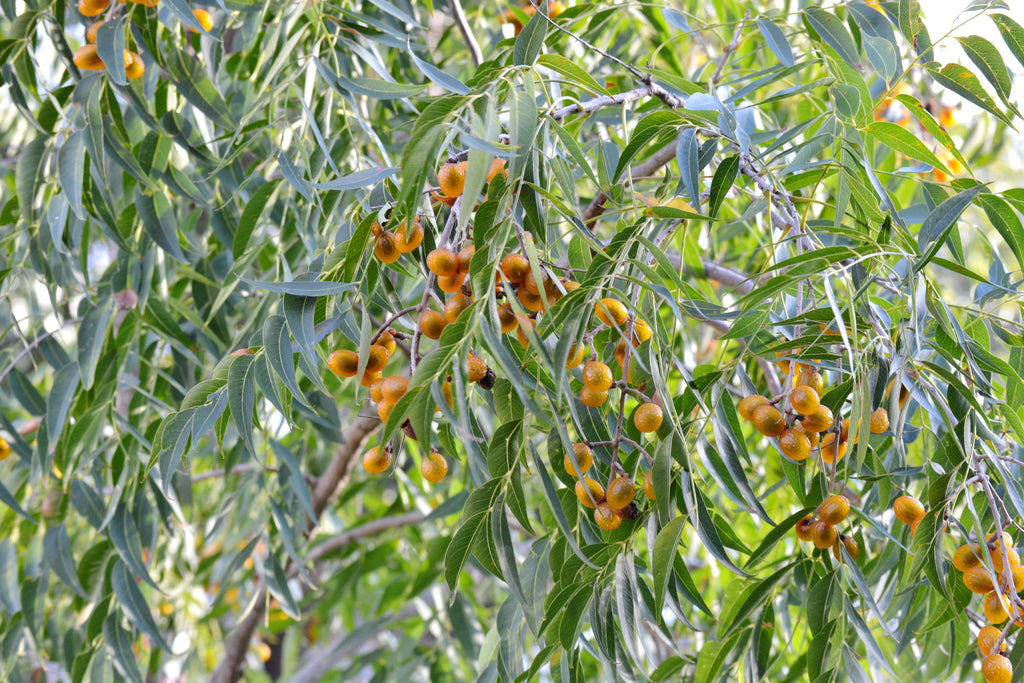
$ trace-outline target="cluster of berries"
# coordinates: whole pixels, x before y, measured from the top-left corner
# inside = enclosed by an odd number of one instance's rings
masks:
[[[841,546],[845,548],[846,552],[855,562],[860,554],[858,545],[852,536],[839,533],[835,527],[844,521],[849,514],[850,506],[848,499],[843,495],[830,495],[818,506],[814,514],[806,516],[797,522],[794,530],[798,538],[804,541],[811,542],[818,548],[823,550],[831,548],[837,561],[844,562]]]
[[[583,478],[576,481],[575,494],[583,506],[594,510],[594,518],[597,525],[602,529],[611,531],[619,527],[624,519],[629,520],[636,519],[640,512],[634,501],[636,494],[636,488],[632,479],[626,474],[611,475],[606,489],[596,480],[585,475],[593,466],[594,458],[593,450],[586,443],[574,443],[573,448],[576,464],[568,452],[564,457],[564,468],[570,476]],[[651,470],[647,471],[644,476],[642,487],[645,494],[651,501],[655,500],[655,492]]]

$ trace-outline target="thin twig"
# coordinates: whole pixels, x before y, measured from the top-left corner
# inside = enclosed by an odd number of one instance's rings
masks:
[[[10,374],[23,357],[29,353],[47,339],[57,334],[65,328],[81,322],[81,317],[64,321],[57,329],[43,333],[27,344],[11,361],[0,374],[0,384]]]
[[[740,37],[744,28],[750,17],[750,12],[748,9],[743,18],[739,23],[735,31],[729,44],[727,44],[719,61],[716,69],[709,82],[709,88],[712,88],[718,81],[726,64],[731,56],[735,53],[740,43]]]
[[[329,554],[341,548],[365,537],[374,535],[385,530],[407,526],[418,523],[424,519],[425,515],[422,511],[412,511],[407,513],[374,519],[364,524],[339,533],[316,546],[310,551],[309,559],[314,562],[321,560]]]
[[[459,0],[449,0],[449,4],[453,18],[461,33],[464,41],[469,51],[474,67],[479,67],[482,62],[482,54],[481,49],[470,28],[466,17]]]
[[[635,178],[649,176],[673,160],[676,155],[675,151],[676,143],[672,142],[654,153],[651,157],[631,171],[630,175]],[[590,227],[604,211],[608,196],[603,192],[599,190],[597,194],[586,208],[583,215],[584,224]]]

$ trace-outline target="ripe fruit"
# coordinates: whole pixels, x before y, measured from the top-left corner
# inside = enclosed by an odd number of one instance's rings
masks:
[[[393,354],[396,348],[396,343],[393,335],[394,329],[380,333],[375,343],[385,347],[389,354]]]
[[[374,447],[364,455],[362,464],[365,471],[370,474],[378,474],[383,472],[390,467],[392,460],[392,455],[390,451],[381,447]]]
[[[506,180],[508,177],[508,171],[506,167],[506,163],[504,159],[494,158],[486,177],[486,183],[490,183],[498,174],[502,174]]]
[[[801,371],[794,382],[796,387],[803,386],[807,386],[814,390],[819,396],[823,393],[824,387],[824,382],[820,373],[815,368],[808,368]]]
[[[849,501],[845,496],[839,495],[832,495],[825,499],[818,507],[818,515],[820,520],[830,525],[836,525],[842,522],[848,515],[850,508]]]
[[[409,253],[413,251],[422,243],[424,236],[424,230],[418,216],[413,220],[411,229],[405,220],[401,223],[396,233],[398,250],[402,253]]]
[[[372,383],[369,388],[370,399],[374,402],[379,402],[384,399],[382,391],[382,387],[384,379],[383,376]]]
[[[605,364],[601,362],[591,360],[586,363],[582,372],[582,377],[585,387],[594,391],[605,392],[611,388],[613,384],[613,378],[610,368]]]
[[[612,298],[604,298],[595,304],[595,314],[601,322],[608,326],[622,326],[627,320],[628,314],[624,305],[616,299]]]
[[[530,269],[528,260],[523,256],[519,254],[509,254],[502,259],[499,265],[502,273],[509,282],[517,285],[523,283]]]
[[[428,481],[432,483],[438,483],[445,477],[448,471],[448,464],[445,458],[437,451],[431,450],[427,457],[424,457],[421,463],[421,475]]]
[[[500,328],[503,334],[510,332],[516,328],[518,324],[514,313],[508,304],[502,304],[497,306],[497,311]],[[582,352],[579,357],[582,359]]]
[[[458,164],[448,162],[442,165],[438,172],[438,181],[441,192],[448,197],[453,198],[458,197],[463,193],[465,182],[465,170]]]
[[[835,433],[830,433],[825,436],[820,445],[820,451],[824,462],[830,464],[841,461],[845,454],[847,447],[847,442],[837,439]]]
[[[142,77],[145,72],[145,66],[141,56],[134,52],[125,50],[124,54],[126,77],[130,79],[137,79]]]
[[[102,26],[105,22],[101,21],[98,21],[91,23],[86,32],[86,39],[88,43],[96,43],[97,32],[100,26]]]
[[[1013,673],[1012,665],[1009,659],[1001,654],[994,653],[986,656],[982,662],[982,673],[987,683],[1012,683]]]
[[[794,532],[800,540],[809,542],[813,541],[812,527],[814,523],[812,516],[806,516],[797,522],[794,528]]]
[[[467,275],[458,271],[455,275],[447,276],[437,276],[437,285],[444,293],[455,293],[460,291]]]
[[[793,409],[799,413],[806,416],[815,413],[820,404],[819,396],[815,390],[808,386],[797,386],[790,394],[790,402]]]
[[[1011,577],[1014,588],[1020,594],[1024,589],[1024,567],[1018,564],[1011,566]],[[2,448],[0,448],[0,454],[4,453],[3,452]],[[7,451],[9,454],[9,447]]]
[[[597,503],[601,502],[605,497],[604,489],[599,482],[586,476],[582,481],[577,481],[575,487],[576,496],[583,505],[588,508],[596,508]]]
[[[399,376],[392,376],[383,380],[381,387],[381,391],[383,398],[397,401],[408,391],[409,381],[407,378]]]
[[[1008,619],[1008,610],[1009,606],[1007,598],[998,591],[994,590],[986,595],[983,602],[983,609],[985,617],[991,624],[1000,624],[1004,622]]]
[[[470,382],[479,382],[487,373],[487,365],[482,359],[477,356],[470,354],[468,358],[468,378]]]
[[[786,428],[785,420],[780,411],[772,405],[766,404],[756,408],[753,414],[753,422],[756,429],[765,436],[773,437],[781,435]]]
[[[823,405],[819,405],[816,411],[810,415],[804,417],[801,423],[805,430],[811,432],[823,432],[830,428],[833,424],[834,420],[833,414],[829,408]]]
[[[372,386],[374,382],[382,381],[382,375],[380,371],[370,371],[366,370],[360,380],[360,384],[368,388]]]
[[[595,521],[600,528],[609,531],[618,528],[621,524],[622,518],[618,515],[606,504],[602,503],[595,508],[594,513],[594,517]]]
[[[580,344],[574,344],[570,349],[565,365],[566,370],[574,369],[580,365],[584,357],[584,346]]]
[[[456,292],[450,296],[445,305],[445,310],[444,314],[448,323],[455,323],[460,314],[472,304],[472,299],[468,296],[460,292]]]
[[[800,433],[804,434],[808,438],[811,449],[817,448],[820,437],[819,433],[806,431],[801,423],[796,423],[793,428]]]
[[[651,327],[644,321],[637,318],[634,322],[634,326],[632,342],[634,346],[638,346],[651,338],[652,334]]]
[[[817,548],[822,549],[830,548],[838,539],[838,533],[834,527],[821,520],[817,520],[812,523],[809,529],[812,541]]]
[[[458,253],[456,257],[458,272],[469,273],[471,260],[475,252],[475,245],[466,245]]]
[[[573,446],[573,452],[579,467],[579,473],[584,474],[590,469],[593,463],[594,455],[593,451],[585,443],[575,443]],[[564,467],[567,473],[572,476],[578,476],[570,456],[567,452],[564,458]]]
[[[206,10],[200,9],[194,9],[192,12],[196,19],[205,31],[209,33],[212,29],[214,24],[212,17]]]
[[[377,407],[379,419],[386,424],[394,408],[397,401],[391,400],[386,398],[382,398]]]
[[[657,431],[661,426],[663,419],[662,407],[654,403],[645,403],[638,407],[634,415],[634,425],[641,433],[648,433]]]
[[[531,294],[525,286],[520,286],[517,292],[517,297],[524,308],[528,311],[535,313],[541,311],[544,306],[543,300],[539,295]]]
[[[847,553],[852,558],[855,563],[859,555],[859,548],[855,539],[851,536],[840,534],[837,543],[832,546],[833,554],[838,562],[844,562],[845,558],[839,546],[845,547]]]
[[[428,255],[426,263],[429,270],[439,276],[455,276],[458,272],[458,264],[456,255],[451,250],[442,248],[432,250]]]
[[[990,556],[992,561],[993,567],[997,573],[1002,572],[1004,565],[1002,548],[998,545],[991,551]],[[1020,557],[1016,550],[1008,547],[1005,551],[1010,567],[1020,566]]]
[[[992,576],[984,566],[978,566],[967,569],[963,574],[963,582],[968,589],[975,593],[982,594],[986,594],[994,590],[994,584]]]
[[[96,16],[102,13],[110,4],[109,0],[79,0],[78,5],[78,10],[83,16],[90,17]]]
[[[423,311],[419,317],[418,322],[418,326],[423,335],[435,340],[439,339],[444,329],[448,324],[445,316],[438,312],[429,309]]]
[[[598,391],[586,386],[581,389],[580,396],[581,402],[588,407],[595,408],[605,404],[608,398],[608,391]]]
[[[759,395],[748,395],[741,400],[738,406],[738,414],[743,419],[752,422],[754,412],[760,405],[766,405],[770,402],[766,397]]]
[[[608,506],[614,510],[621,510],[628,506],[632,502],[635,497],[636,490],[632,479],[627,476],[618,476],[609,483],[606,495]]]
[[[911,496],[900,496],[893,502],[893,509],[896,517],[902,522],[906,524],[913,524],[923,519],[926,513],[923,504],[917,499]]]
[[[346,350],[336,350],[329,355],[328,360],[328,366],[337,376],[345,378],[356,376],[358,368],[358,355],[352,351]]]
[[[379,344],[374,344],[369,347],[368,357],[365,369],[366,373],[371,373],[378,372],[386,366],[390,356],[387,348]]]
[[[388,232],[383,232],[377,240],[374,249],[375,256],[382,262],[386,264],[390,264],[395,262],[400,258],[401,254],[398,245],[398,238],[394,233]]]
[[[883,433],[889,429],[889,420],[886,408],[880,407],[871,414],[870,431],[873,434],[879,434]]]
[[[645,474],[643,480],[643,490],[648,499],[652,501],[656,500],[655,489],[653,479],[653,470],[648,470]]]
[[[1000,630],[994,626],[986,625],[980,629],[977,639],[978,646],[980,651],[983,656],[987,656],[995,651],[996,645],[1001,636]],[[1000,645],[999,652],[1004,652],[1006,648],[1005,639]]]
[[[98,70],[104,68],[104,62],[98,57],[96,45],[92,44],[87,44],[77,50],[72,60],[78,68],[85,70]]]
[[[779,438],[779,446],[785,456],[795,461],[803,461],[809,456],[812,447],[808,436],[803,432],[794,428],[784,429]]]
[[[980,552],[981,554],[981,547],[976,545],[964,544],[958,548],[953,557],[953,566],[959,571],[964,572],[970,569],[981,565]]]

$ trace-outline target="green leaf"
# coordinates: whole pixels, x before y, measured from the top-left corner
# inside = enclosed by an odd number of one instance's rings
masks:
[[[356,77],[350,77],[337,76],[337,83],[340,87],[352,93],[380,100],[404,99],[417,95],[426,89],[426,85],[418,85],[397,83],[376,79]]]
[[[918,0],[898,0],[898,23],[901,31],[909,43],[914,44],[916,38],[922,27],[920,19],[920,8]]]
[[[140,188],[136,188],[135,195],[135,205],[144,228],[151,239],[169,255],[183,264],[188,262],[179,242],[178,232],[176,227],[177,223],[170,203],[163,191],[157,191],[151,195],[144,193]]]
[[[312,186],[318,189],[325,190],[346,191],[373,185],[393,175],[400,170],[396,167],[388,167],[384,168],[365,169],[322,183],[313,183]]]
[[[758,28],[769,48],[779,61],[786,67],[792,67],[795,63],[794,57],[784,31],[773,22],[765,19],[758,19],[757,24]]]
[[[444,563],[446,580],[452,595],[450,600],[454,601],[457,587],[458,579],[467,560],[475,539],[489,519],[489,515],[485,512],[481,512],[463,521],[452,537],[445,555]]]
[[[283,612],[294,620],[301,619],[301,612],[293,596],[283,569],[275,553],[271,552],[267,556],[265,563],[267,569],[265,577],[269,591],[278,601]]]
[[[515,465],[520,451],[523,425],[523,420],[514,420],[501,425],[495,430],[487,451],[487,462],[491,476],[496,478],[505,476]]]
[[[17,555],[17,549],[10,538],[4,538],[0,543],[0,602],[4,607],[9,615],[14,615],[21,611],[20,581],[18,572]]]
[[[253,356],[239,356],[229,369],[227,388],[232,419],[248,450],[253,451],[252,443],[254,427],[253,414],[255,403],[255,376]]]
[[[939,68],[937,62],[930,62],[924,65],[928,72],[937,82],[992,114],[1007,125],[1012,127],[1012,122],[1006,115],[997,108],[996,104],[985,90],[977,77],[969,70],[958,64],[951,63]]]
[[[956,37],[967,55],[994,87],[1002,100],[1007,103],[1012,87],[1012,82],[1006,66],[998,49],[986,39],[980,36]]]
[[[458,95],[468,95],[471,91],[467,86],[458,79],[446,73],[440,69],[417,56],[411,46],[411,44],[407,44],[407,51],[413,61],[423,74],[432,82],[448,91]]]
[[[80,372],[79,365],[74,362],[69,362],[55,372],[52,387],[47,395],[46,425],[48,442],[55,445],[63,430],[73,400],[80,381]]]
[[[118,602],[131,618],[131,622],[151,639],[156,645],[165,650],[171,650],[170,644],[165,640],[153,619],[149,606],[137,585],[133,577],[129,577],[125,564],[121,562],[116,562],[111,575],[111,583],[114,594]]]
[[[1007,15],[999,14],[990,14],[989,16],[996,24],[1005,43],[1010,51],[1022,66],[1024,66],[1024,29],[1017,23]]]
[[[310,405],[305,396],[298,387],[294,364],[294,354],[291,347],[291,342],[286,320],[283,316],[276,315],[268,318],[263,327],[263,341],[268,362],[273,371],[282,381],[295,398],[308,406]]]
[[[850,34],[840,19],[834,15],[822,9],[814,7],[810,7],[803,10],[804,16],[810,25],[818,34],[822,40],[836,51],[842,59],[855,68],[859,62],[857,49]]]
[[[83,203],[83,190],[85,159],[85,132],[79,129],[68,136],[58,150],[58,175],[63,193],[66,197],[73,212],[80,219],[85,220],[88,216]]]
[[[44,558],[47,564],[54,572],[60,580],[82,598],[89,598],[77,577],[74,565],[74,561],[71,554],[70,542],[65,524],[61,522],[55,526],[51,526],[46,532],[43,541]]]
[[[978,202],[993,226],[999,233],[1010,248],[1017,260],[1018,269],[1024,269],[1024,226],[1013,207],[1004,198],[988,193],[983,193],[978,196]]]
[[[108,531],[110,540],[121,559],[128,567],[134,576],[141,578],[154,589],[160,589],[149,575],[143,560],[141,540],[132,515],[125,503],[119,502],[109,522]]]
[[[532,66],[535,62],[542,49],[547,29],[547,19],[541,14],[548,8],[545,1],[522,29],[516,39],[513,50],[513,65],[518,66]]]
[[[124,86],[128,84],[124,62],[124,54],[126,47],[125,17],[122,16],[114,20],[106,22],[99,27],[96,37],[97,54],[105,65],[104,74],[115,84]]]
[[[292,452],[276,439],[270,440],[272,449],[277,457],[281,460],[287,473],[287,479],[290,487],[297,497],[310,522],[314,523],[319,519],[314,509],[308,485],[298,461]]]
[[[104,642],[115,666],[122,676],[133,683],[144,683],[144,680],[138,668],[129,635],[120,625],[119,615],[115,613],[108,616],[103,623],[103,632]]]
[[[235,260],[240,259],[249,245],[250,239],[269,200],[280,184],[280,180],[273,180],[265,183],[256,190],[246,204],[238,223],[233,241],[232,253]]]
[[[599,84],[588,72],[571,60],[559,54],[553,53],[547,53],[540,56],[537,60],[537,64],[546,67],[567,77],[572,84],[588,89],[592,92],[604,95],[608,94],[606,89]]]
[[[655,539],[652,558],[652,571],[655,593],[654,609],[653,613],[658,615],[659,624],[662,620],[662,613],[669,581],[672,576],[672,569],[676,555],[679,541],[685,521],[684,517],[679,516],[668,522],[658,533]]]
[[[83,389],[92,389],[95,373],[105,337],[113,314],[113,299],[109,297],[88,308],[78,329],[77,350],[77,358]]]
[[[985,187],[979,185],[960,192],[944,201],[931,211],[922,224],[918,234],[918,248],[923,254],[921,259],[915,263],[913,272],[917,272],[927,264],[939,249],[950,231],[959,217],[980,193]]]
[[[636,126],[624,150],[619,158],[618,163],[610,180],[613,184],[617,182],[627,167],[641,150],[653,139],[659,136],[668,128],[674,128],[679,125],[681,119],[677,113],[669,111],[656,111],[642,119]]]
[[[722,160],[716,171],[711,184],[708,211],[708,215],[713,218],[717,217],[719,211],[734,183],[739,173],[739,155],[732,155]]]
[[[723,606],[716,629],[719,638],[727,637],[743,624],[744,620],[760,608],[763,603],[769,600],[776,585],[786,576],[791,573],[797,563],[792,563],[780,569],[765,579],[759,579],[753,578],[742,581],[742,588],[727,601]]]
[[[885,121],[876,121],[863,128],[862,132],[878,141],[910,158],[924,161],[935,167],[949,172],[949,170],[922,141],[919,137],[897,124]]]
[[[699,161],[698,157],[699,147],[696,135],[696,130],[692,128],[686,128],[679,133],[676,145],[676,157],[681,177],[682,184],[685,186],[691,202],[698,214],[700,210],[700,200]]]
[[[106,513],[102,496],[79,478],[75,478],[71,481],[69,493],[70,502],[76,511],[97,531],[103,531]]]
[[[36,203],[35,198],[39,188],[40,175],[43,165],[50,137],[41,134],[27,144],[17,157],[15,169],[15,186],[21,211],[24,216],[26,223],[31,224],[36,220]]]

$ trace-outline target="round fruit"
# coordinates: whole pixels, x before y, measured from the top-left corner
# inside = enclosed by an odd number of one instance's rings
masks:
[[[911,496],[900,496],[893,502],[893,509],[896,517],[905,524],[912,524],[923,519],[926,513],[924,506],[919,500]]]
[[[820,404],[820,400],[816,391],[812,388],[808,386],[797,386],[790,394],[790,403],[794,410],[801,414],[806,416],[815,413]]]
[[[8,442],[0,436],[0,462],[6,459],[11,455],[12,450]]]
[[[621,302],[613,298],[604,298],[595,304],[595,314],[601,322],[608,326],[621,326],[626,322],[628,315],[626,308]]]
[[[594,517],[595,521],[600,528],[609,531],[618,528],[621,524],[622,518],[618,515],[606,504],[602,503],[594,509]]]
[[[643,480],[643,484],[642,484],[644,493],[648,499],[652,501],[656,500],[656,493],[653,480],[653,470],[648,470],[645,474]]]
[[[999,592],[994,590],[986,595],[983,601],[983,609],[985,617],[991,624],[1000,624],[1004,622],[1008,619],[1008,612],[1007,610],[1009,606],[1007,598]]]
[[[975,593],[982,594],[986,594],[994,590],[994,584],[992,576],[984,566],[978,566],[967,569],[963,574],[963,581],[967,588]]]
[[[86,39],[88,43],[96,43],[97,32],[100,26],[101,26],[106,22],[100,21],[96,21],[89,26],[86,32]]]
[[[421,461],[421,475],[428,481],[432,483],[438,483],[445,477],[448,471],[448,464],[445,458],[438,452],[433,450]]]
[[[433,249],[428,255],[426,263],[429,270],[439,276],[452,276],[458,274],[458,264],[456,255],[451,250],[443,248]]]
[[[383,382],[382,373],[379,371],[369,371],[365,371],[360,379],[360,384],[368,388],[372,386],[374,382]]]
[[[823,393],[824,387],[824,382],[821,374],[815,368],[808,368],[801,371],[795,380],[795,387],[807,386],[813,389],[819,396]]]
[[[392,400],[397,402],[407,391],[409,386],[409,379],[399,376],[392,376],[383,380],[381,387],[381,391],[383,398]]]
[[[374,402],[381,402],[384,398],[382,389],[384,378],[382,377],[372,383],[369,388],[370,399]]]
[[[125,50],[124,53],[126,77],[130,79],[137,79],[142,77],[145,72],[145,66],[141,56],[134,52]]]
[[[991,625],[986,625],[980,629],[977,639],[978,646],[982,656],[987,656],[995,652],[996,644],[1001,638],[1001,630]],[[1000,645],[999,652],[1004,652],[1006,648],[1005,639]]]
[[[459,272],[469,273],[471,261],[475,253],[475,245],[466,245],[458,253],[456,257],[457,265]]]
[[[445,305],[444,315],[448,323],[454,323],[463,311],[469,307],[472,303],[472,299],[461,292],[456,292],[449,297]]]
[[[438,181],[441,192],[448,197],[453,198],[460,196],[463,192],[465,184],[465,170],[458,164],[448,162],[442,165],[438,172]]]
[[[628,506],[634,500],[636,492],[634,482],[627,476],[618,476],[610,482],[606,493],[607,503],[610,508],[614,510],[621,510]]]
[[[382,262],[386,264],[390,264],[398,261],[401,255],[398,244],[398,238],[394,233],[388,232],[383,232],[376,242],[374,249],[375,256]]]
[[[585,387],[597,391],[606,392],[613,386],[613,377],[610,368],[605,364],[601,362],[591,360],[586,363],[582,372],[582,377]]]
[[[331,371],[340,377],[346,378],[356,376],[358,368],[358,355],[350,350],[336,350],[329,355],[328,360],[328,365]]]
[[[494,158],[486,177],[486,183],[490,183],[499,173],[506,179],[508,178],[508,171],[506,168],[506,163],[504,159]]]
[[[812,516],[806,516],[797,522],[794,528],[795,533],[799,539],[808,542],[813,541],[812,527],[814,523]]]
[[[104,62],[98,57],[96,45],[92,44],[87,44],[77,50],[72,60],[78,68],[85,70],[98,70],[104,68]]]
[[[363,467],[366,472],[370,474],[378,474],[383,472],[390,467],[392,460],[392,455],[389,450],[381,447],[374,447],[367,452],[363,458]]]
[[[981,547],[976,545],[964,544],[958,548],[954,555],[952,563],[957,570],[963,572],[981,565]]]
[[[808,436],[803,432],[794,428],[788,428],[783,431],[779,438],[779,446],[784,455],[794,461],[801,461],[806,460],[810,453],[812,448]]]
[[[424,230],[418,216],[413,220],[411,229],[406,221],[401,223],[396,233],[398,250],[402,253],[409,253],[413,251],[422,243],[424,236]]]
[[[374,344],[369,347],[368,357],[365,369],[367,373],[371,373],[381,371],[387,364],[390,354],[385,346],[378,344]]]
[[[638,431],[645,433],[655,432],[659,429],[663,421],[663,412],[661,407],[654,403],[649,402],[639,406],[634,414],[634,424]]]
[[[1020,594],[1024,589],[1024,566],[1018,565],[1011,566],[1011,576],[1014,589]],[[0,455],[3,455],[3,449],[0,447]],[[9,447],[6,449],[9,454]],[[0,459],[4,459],[1,456]]]
[[[847,553],[855,563],[859,555],[859,548],[855,539],[851,536],[840,534],[837,542],[832,547],[834,556],[838,562],[845,562],[845,558],[839,546],[845,547]]]
[[[514,313],[510,306],[507,304],[501,304],[497,306],[497,311],[500,328],[502,333],[508,333],[516,329],[518,323]]]
[[[604,489],[599,482],[586,476],[582,481],[577,481],[575,487],[575,492],[578,499],[585,507],[594,509],[598,503],[604,500],[605,496]]]
[[[820,404],[816,411],[810,415],[804,417],[801,423],[805,430],[811,432],[823,432],[829,429],[834,424],[834,418],[830,408]]]
[[[379,419],[386,424],[395,406],[396,401],[386,398],[382,398],[377,407]]]
[[[595,408],[604,405],[608,398],[608,391],[598,391],[585,386],[581,389],[580,396],[581,402],[588,407]]]
[[[90,17],[96,16],[102,13],[110,4],[109,0],[78,0],[78,10],[83,16]]]
[[[640,319],[636,319],[634,322],[634,328],[632,342],[635,347],[651,339],[652,333],[650,326],[644,321]]]
[[[1013,541],[1012,536],[1007,532],[1003,531],[1001,535],[1002,543],[1008,546],[1013,546]],[[986,538],[986,542],[991,549],[999,540],[995,531]]]
[[[804,434],[808,439],[812,450],[818,446],[820,438],[820,434],[816,432],[812,432],[806,431],[801,423],[796,423],[793,428],[800,433]]]
[[[574,344],[570,349],[565,365],[566,370],[574,369],[582,363],[584,356],[584,346],[581,344]]]
[[[1002,548],[997,545],[990,553],[993,567],[997,573],[1002,572],[1004,565]],[[1020,566],[1020,557],[1016,550],[1008,547],[1006,550],[1006,554],[1010,567]]]
[[[987,683],[1012,683],[1013,673],[1012,665],[1009,659],[1001,654],[994,653],[986,656],[982,662],[982,673]]]
[[[624,367],[625,363],[625,353],[626,347],[625,340],[620,340],[616,346],[614,353],[616,361],[620,367]]]
[[[821,520],[830,525],[836,525],[842,522],[848,515],[850,508],[849,501],[845,496],[839,495],[832,495],[825,499],[818,507],[818,515]]]
[[[810,527],[811,540],[817,548],[822,549],[830,548],[838,539],[838,533],[834,527],[821,520],[817,520],[812,523]]]
[[[485,362],[476,355],[470,354],[468,358],[468,378],[470,382],[479,382],[487,373],[488,368]]]
[[[546,283],[547,278],[546,273],[539,275],[533,270],[527,272],[522,284],[528,293],[535,296],[539,296],[542,289],[547,290]]]
[[[847,442],[841,440],[837,440],[835,433],[828,433],[821,442],[820,447],[822,458],[825,463],[831,464],[842,460],[845,455],[847,448]]]
[[[510,283],[517,284],[522,284],[530,270],[529,261],[523,256],[519,254],[509,254],[502,259],[499,265],[501,271],[505,277]]]
[[[774,437],[781,435],[786,428],[785,420],[780,411],[769,403],[756,408],[753,414],[753,422],[756,429],[765,436]]]
[[[881,434],[888,430],[890,425],[886,408],[880,407],[871,414],[870,431],[873,434]]]
[[[447,276],[437,276],[437,285],[444,293],[455,293],[460,291],[466,279],[466,275],[458,271],[455,275]]]
[[[198,22],[206,32],[210,32],[212,30],[214,23],[211,15],[206,10],[200,9],[193,9],[192,12]]]
[[[448,324],[445,316],[438,312],[429,309],[423,311],[419,317],[418,322],[418,326],[421,332],[430,339],[439,339],[444,329]]]
[[[525,286],[520,286],[517,292],[517,297],[524,309],[533,313],[541,311],[544,307],[544,301],[539,295],[531,294]]]
[[[766,397],[759,395],[748,395],[741,400],[738,406],[738,414],[743,419],[752,422],[754,412],[760,405],[766,405],[770,402]]]
[[[579,474],[584,474],[591,468],[594,458],[594,453],[585,443],[575,443],[573,446],[573,452],[579,467]],[[578,476],[573,464],[571,456],[567,453],[564,457],[564,467],[567,473],[572,476]]]

